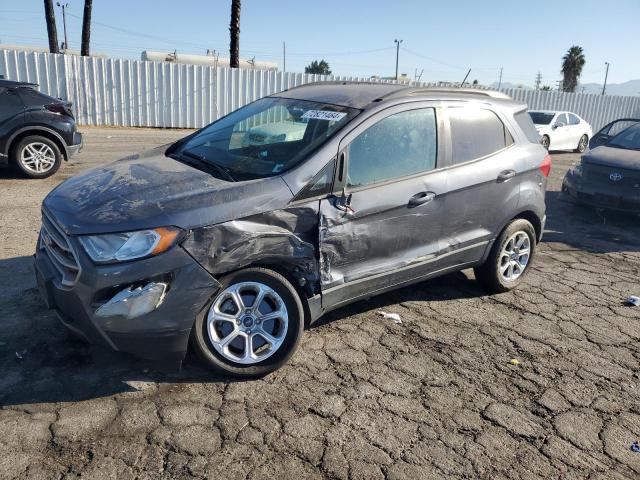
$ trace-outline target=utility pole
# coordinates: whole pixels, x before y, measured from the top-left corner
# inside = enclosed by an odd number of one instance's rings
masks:
[[[502,79],[503,71],[503,67],[500,67],[499,81],[498,90],[501,88]]]
[[[286,72],[286,44],[287,43],[283,42],[283,72]]]
[[[64,48],[65,54],[68,47],[68,39],[67,35],[66,18],[66,7],[67,9],[69,5],[68,3],[64,4],[60,4],[60,2],[56,2],[56,5],[62,9],[63,18],[64,38]]]
[[[609,66],[610,66],[609,62],[605,62],[606,66],[606,70],[604,83],[602,93],[603,97],[605,94],[607,81]]]
[[[395,39],[394,41],[396,44],[396,59],[395,74],[395,78],[397,82],[398,80],[398,68],[399,56],[399,52],[400,44],[404,41],[402,40]]]
[[[55,20],[55,13],[53,5],[52,0],[44,0],[45,15],[46,21],[49,44],[49,49],[50,53],[59,53],[59,49],[57,37],[57,32]]]
[[[535,83],[535,90],[540,90],[540,88],[542,77],[542,75],[539,71],[536,76]]]
[[[92,4],[92,0],[85,0],[84,5],[83,19],[82,28],[81,51],[81,56],[90,56],[90,42],[91,22]]]

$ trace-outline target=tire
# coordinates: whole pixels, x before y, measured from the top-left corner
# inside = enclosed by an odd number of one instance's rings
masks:
[[[515,219],[506,226],[494,244],[488,257],[482,265],[474,269],[476,277],[483,287],[490,292],[497,293],[510,291],[518,286],[526,275],[534,259],[536,246],[536,237],[535,230],[531,223],[524,219]],[[505,263],[505,250],[511,250],[518,260],[520,271],[516,277],[516,267],[512,267],[513,275],[511,279],[507,278],[509,271],[507,266],[515,261],[513,256]],[[517,244],[523,235],[527,236],[529,254],[523,267],[524,254],[522,246],[517,250],[513,249],[514,245],[509,243],[514,239]],[[506,270],[507,275],[503,274]]]
[[[60,167],[62,158],[62,154],[58,146],[51,139],[41,136],[33,135],[22,138],[12,149],[11,160],[14,166],[20,171],[22,175],[28,178],[41,179],[46,178],[54,174]]]
[[[300,297],[295,289],[285,277],[273,271],[263,268],[249,268],[227,275],[221,279],[221,289],[205,311],[197,317],[191,333],[190,344],[202,362],[209,368],[224,375],[239,378],[253,378],[263,376],[283,366],[291,357],[300,343],[304,328],[304,309]],[[273,307],[271,312],[264,313],[258,312],[249,313],[262,290],[265,299],[257,307],[264,309]],[[285,307],[277,320],[266,320],[261,324],[261,319],[270,313],[277,316],[275,312],[277,304]],[[268,342],[267,337],[263,337],[261,331],[272,336],[273,343]],[[248,349],[257,358],[247,358],[246,353]],[[250,306],[238,305],[237,297]],[[238,295],[234,296],[233,291],[237,288]],[[254,338],[258,347],[254,351]],[[231,314],[235,320],[230,322]],[[252,300],[250,294],[255,294]]]
[[[543,135],[541,142],[541,143],[545,149],[549,150],[550,144],[550,137],[547,135]]]
[[[578,145],[576,149],[575,150],[576,153],[584,153],[588,145],[589,140],[587,135],[585,134],[580,137]]]

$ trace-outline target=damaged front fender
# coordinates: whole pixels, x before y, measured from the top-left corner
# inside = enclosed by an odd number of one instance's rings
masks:
[[[297,280],[298,286],[302,287],[309,297],[319,293],[318,240],[318,201],[299,206],[268,212],[211,226],[195,229],[183,245],[187,252],[208,271],[215,276],[251,266],[270,266],[277,269],[283,269]]]

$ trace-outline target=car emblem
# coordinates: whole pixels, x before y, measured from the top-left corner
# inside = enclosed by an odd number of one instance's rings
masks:
[[[621,174],[617,172],[614,172],[609,175],[610,180],[616,182],[622,180],[622,178],[623,178]]]

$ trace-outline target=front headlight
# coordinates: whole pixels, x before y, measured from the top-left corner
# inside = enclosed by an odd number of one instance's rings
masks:
[[[583,165],[579,164],[573,168],[573,174],[577,176],[582,176],[582,166]]]
[[[165,227],[148,230],[143,230],[131,232],[82,236],[79,239],[85,250],[92,260],[97,263],[121,262],[159,254],[167,250],[177,242],[183,230],[173,227]]]

